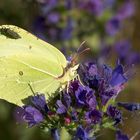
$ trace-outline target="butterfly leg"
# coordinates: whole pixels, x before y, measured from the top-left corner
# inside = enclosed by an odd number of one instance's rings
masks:
[[[35,93],[30,83],[28,83],[28,85],[32,92],[35,97]]]
[[[66,88],[68,94],[69,92],[69,90],[70,82],[69,80],[66,86],[68,86]]]
[[[84,86],[85,86],[82,81],[78,73],[77,76],[77,80],[79,80],[80,84]]]

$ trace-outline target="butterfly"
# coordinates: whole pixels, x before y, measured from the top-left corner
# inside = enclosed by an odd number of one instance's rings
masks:
[[[48,99],[54,95],[55,91],[64,86],[76,76],[76,71],[79,65],[72,65],[72,63],[68,63],[64,55],[56,48],[50,44],[38,38],[25,30],[13,25],[2,25],[0,28],[0,98],[5,100],[11,103],[21,106],[23,105],[23,100],[29,96],[33,95],[33,91],[45,94],[46,99]]]

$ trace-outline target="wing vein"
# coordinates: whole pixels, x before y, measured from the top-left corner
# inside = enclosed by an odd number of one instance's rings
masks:
[[[13,59],[16,60],[18,62],[19,62],[29,67],[30,68],[35,70],[46,74],[51,76],[55,78],[58,78],[56,76],[48,72],[38,68],[30,65],[30,64],[23,62],[24,61]]]

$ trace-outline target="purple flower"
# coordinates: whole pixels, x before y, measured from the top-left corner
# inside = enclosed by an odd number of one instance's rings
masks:
[[[76,92],[75,93],[75,94],[78,104],[83,105],[87,104],[86,103],[86,96],[88,91],[81,86],[80,86]]]
[[[119,93],[119,92],[123,90],[121,89],[124,89],[124,85],[114,86],[116,87],[110,87],[108,84],[107,88],[105,85],[107,84],[103,83],[104,84],[99,86],[101,86],[100,89],[99,94],[101,98],[101,101],[102,105],[106,105],[107,102],[111,99],[115,99]]]
[[[103,65],[101,69],[102,70],[101,77],[105,80],[108,85],[112,77],[112,70],[113,72],[112,68],[106,65]],[[102,80],[101,79],[101,81],[102,81]]]
[[[112,75],[112,77],[110,83],[111,86],[118,86],[123,84],[127,82],[129,80],[127,78],[124,74],[123,66],[119,64],[120,65],[116,65],[118,66],[113,70]]]
[[[134,13],[134,7],[133,3],[129,2],[126,2],[119,10],[117,14],[115,15],[117,16],[112,17],[106,24],[105,28],[107,33],[112,36],[116,35],[121,28],[122,27],[122,23],[121,23],[123,19],[124,19],[133,15]]]
[[[117,52],[120,60],[121,61],[125,59],[126,59],[126,58],[130,52],[131,46],[130,42],[125,40],[121,41],[120,41],[115,44],[115,52]],[[122,50],[123,50],[123,51],[122,52]]]
[[[89,76],[94,76],[98,74],[98,70],[96,65],[92,63],[88,63],[88,70]]]
[[[57,6],[58,2],[58,0],[49,0],[45,1],[42,5],[42,12],[45,17],[46,15],[47,14]]]
[[[24,108],[20,107],[16,107],[14,114],[15,120],[16,118],[17,123],[23,123],[24,122],[23,117],[25,113],[25,112]]]
[[[71,113],[71,117],[73,121],[78,121],[78,113],[74,108]]]
[[[75,91],[76,100],[78,104],[78,106],[85,106],[83,105],[87,106],[91,107],[89,108],[95,109],[97,104],[96,102],[96,98],[94,94],[94,91],[88,87],[85,86],[85,87],[81,85],[80,85],[76,92]]]
[[[63,95],[63,99],[65,103],[65,104],[67,107],[68,108],[69,108],[72,102],[72,100],[69,94],[68,93],[64,93]]]
[[[58,130],[59,129],[54,129],[56,128],[52,129],[51,128],[51,132],[53,139],[54,140],[60,140],[60,136]]]
[[[108,8],[112,8],[116,1],[117,0],[103,0],[104,8],[104,9]]]
[[[35,108],[31,106],[26,106],[28,107],[24,107],[25,112],[23,116],[23,120],[28,123],[29,127],[31,127],[42,122],[43,120],[43,116],[40,111]]]
[[[110,57],[112,53],[112,48],[108,43],[107,45],[104,41],[102,44],[101,42],[101,48],[99,54],[97,58],[97,62],[100,64],[104,64]]]
[[[131,1],[129,0],[123,4],[118,11],[117,16],[121,19],[129,18],[130,17],[134,15],[135,10],[134,3]]]
[[[73,6],[73,1],[71,0],[66,0],[65,3],[65,7],[69,10],[71,10]]]
[[[93,89],[97,89],[99,85],[99,77],[97,65],[94,63],[89,63],[91,62],[87,63],[86,63],[82,65],[80,65],[78,72],[82,81],[85,82],[83,83]]]
[[[91,13],[97,16],[100,16],[102,14],[103,10],[103,2],[100,0],[88,0],[86,1],[80,1],[79,3],[79,7],[82,9],[86,10]]]
[[[77,129],[74,140],[79,140],[77,139],[84,140],[90,140],[88,134],[85,129],[81,126],[80,125]]]
[[[134,13],[134,7],[133,3],[129,2],[126,2],[119,10],[117,14],[115,15],[117,16],[112,17],[106,24],[106,25],[105,29],[106,27],[106,31],[109,35],[113,36],[116,35],[116,32],[117,34],[120,29],[121,29],[122,25],[121,23],[123,19],[124,19],[133,15]]]
[[[58,22],[60,18],[60,17],[59,13],[54,12],[50,12],[52,13],[48,14],[47,19],[48,22],[54,24],[58,23]]]
[[[108,101],[114,97],[115,95],[116,97],[116,90],[115,92],[112,88],[112,90],[105,90],[107,91],[104,90],[99,92],[101,99],[101,101],[102,105],[106,105]]]
[[[85,114],[85,116],[87,123],[91,124],[90,123],[96,124],[101,122],[102,117],[102,113],[99,111],[95,109],[91,111],[90,111]]]
[[[98,94],[100,96],[102,105],[104,105],[112,98],[116,98],[116,97],[120,91],[124,88],[124,86],[123,84],[127,82],[127,78],[123,70],[123,66],[120,64],[119,63],[113,71],[112,68],[106,65],[101,65],[97,66],[96,64],[92,63],[87,63],[82,65],[81,65],[78,72],[80,76],[81,79],[86,86],[88,86],[96,91]],[[81,98],[85,99],[85,94],[82,94],[83,97]]]
[[[131,65],[131,64],[140,64],[140,53],[136,52],[133,51],[133,52],[130,53],[129,56],[127,57],[126,63]],[[132,51],[132,50],[131,50]]]
[[[140,63],[140,54],[132,50],[132,46],[130,42],[126,40],[122,40],[124,41],[120,41],[115,44],[115,52],[117,52],[117,54],[121,62],[123,62],[125,64],[131,65],[132,64],[136,64]]]
[[[122,102],[118,102],[117,105],[126,109],[126,110],[133,111],[140,110],[140,103],[132,103]]]
[[[56,103],[58,107],[57,110],[58,115],[59,114],[63,114],[67,112],[67,108],[66,107],[62,102],[61,100],[57,100],[57,103]]]
[[[116,35],[120,29],[121,27],[121,20],[116,16],[114,17],[107,22],[105,26],[105,29],[108,34],[112,36]]]
[[[120,131],[117,131],[116,134],[116,140],[129,140],[128,136],[124,134]]]
[[[47,113],[49,110],[49,109],[46,102],[45,96],[42,94],[34,96],[33,96],[31,100],[31,101],[36,108],[41,111],[43,111],[43,113]]]
[[[101,98],[102,105],[105,105],[110,99],[115,98],[116,98],[116,97],[120,91],[124,88],[124,85],[122,85],[128,81],[128,80],[123,70],[123,66],[120,64],[119,63],[113,71],[110,67],[109,67],[105,65],[103,67],[102,74],[102,78],[99,82],[99,94]]]
[[[115,122],[115,126],[116,125],[122,121],[122,113],[114,106],[110,105],[109,107],[108,105],[107,111],[107,115],[112,118]]]
[[[63,28],[61,34],[61,39],[64,40],[69,40],[72,36],[72,34],[74,26],[74,22],[72,18],[68,17],[66,27]]]
[[[79,81],[78,80],[74,80],[74,81],[70,83],[70,87],[69,88],[70,92],[72,95],[75,94],[75,91],[78,90],[78,89],[80,85]]]

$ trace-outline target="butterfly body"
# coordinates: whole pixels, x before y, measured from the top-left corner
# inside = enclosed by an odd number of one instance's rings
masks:
[[[24,30],[18,27],[11,25],[2,25],[0,28],[0,98],[8,101],[17,105],[22,105],[24,99],[33,94],[30,88],[30,85],[35,92],[45,93],[46,99],[53,96],[55,91],[68,82],[74,78],[76,74],[76,70],[78,66],[70,67],[67,71],[67,61],[64,55],[57,49],[51,45],[39,39],[35,36]]]

